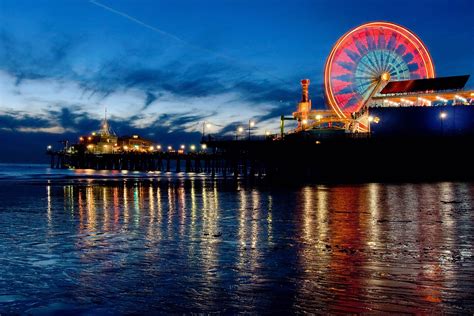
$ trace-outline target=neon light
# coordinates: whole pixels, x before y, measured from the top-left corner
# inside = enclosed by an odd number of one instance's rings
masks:
[[[432,59],[424,44],[414,33],[399,25],[387,22],[371,22],[359,26],[344,34],[335,44],[326,62],[324,75],[325,85],[325,94],[330,107],[335,111],[339,118],[346,118],[351,113],[359,110],[378,82],[388,75],[394,80],[425,78],[433,78],[435,74]]]

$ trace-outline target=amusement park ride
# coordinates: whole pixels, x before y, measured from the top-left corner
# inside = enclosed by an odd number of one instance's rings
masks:
[[[405,82],[405,86],[414,86],[417,82],[436,77],[433,62],[427,49],[423,43],[414,33],[399,25],[387,22],[371,22],[359,26],[344,34],[335,44],[326,62],[324,72],[325,95],[329,110],[312,110],[308,92],[310,82],[307,78],[301,81],[302,89],[302,98],[292,117],[281,117],[281,135],[284,130],[284,120],[297,120],[298,124],[295,132],[328,131],[339,131],[349,133],[370,132],[371,122],[378,123],[378,118],[369,115],[370,104],[376,99],[384,98],[384,106],[400,106],[400,99],[404,100],[411,95],[403,91],[394,91],[406,93],[401,97],[394,94],[388,95],[398,97],[398,102],[387,100],[380,93],[388,83]],[[470,91],[452,93],[444,97],[436,91],[430,90],[432,85],[425,91],[417,90],[439,100],[447,100],[447,97],[457,97],[464,100],[471,99],[474,94]],[[409,101],[409,105],[431,105],[431,100],[430,103]],[[418,100],[427,100],[421,96],[418,96]],[[465,76],[463,87],[469,76]],[[441,79],[449,79],[447,78],[430,79],[434,81]]]

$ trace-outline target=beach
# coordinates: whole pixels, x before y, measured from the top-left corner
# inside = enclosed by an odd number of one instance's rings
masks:
[[[93,171],[51,170],[41,165],[1,165],[0,198],[0,314],[30,313],[34,314],[69,313],[83,314],[166,313],[239,313],[299,313],[304,312],[327,313],[471,313],[474,309],[474,261],[473,257],[474,235],[474,185],[470,183],[377,184],[274,186],[204,177],[197,175],[145,174],[117,174]]]

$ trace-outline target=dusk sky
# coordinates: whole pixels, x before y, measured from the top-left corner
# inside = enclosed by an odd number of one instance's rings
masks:
[[[73,0],[0,0],[0,143],[0,162],[40,161],[45,159],[44,150],[49,143],[59,147],[58,141],[64,139],[77,140],[78,136],[97,129],[106,107],[112,127],[118,135],[137,133],[162,144],[198,143],[203,120],[213,123],[212,133],[230,132],[252,119],[258,123],[256,133],[277,132],[280,114],[292,114],[300,97],[299,79],[307,78],[311,80],[310,92],[314,107],[324,107],[322,83],[324,63],[334,43],[348,30],[365,22],[381,20],[398,23],[415,32],[425,43],[433,58],[437,76],[474,74],[474,0],[374,1],[229,1]],[[472,77],[467,84],[470,89],[474,87]]]

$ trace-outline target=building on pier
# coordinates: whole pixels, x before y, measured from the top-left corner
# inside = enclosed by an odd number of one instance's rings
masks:
[[[105,154],[129,152],[147,152],[161,149],[161,146],[155,146],[153,142],[138,135],[126,136],[117,136],[111,128],[106,116],[102,122],[100,130],[92,132],[90,135],[83,135],[79,137],[79,143],[72,146],[68,150],[71,152],[82,152],[96,154]]]
[[[119,137],[118,140],[118,146],[121,150],[126,151],[130,151],[145,152],[152,151],[160,148],[155,148],[154,143],[150,140],[141,137],[141,136],[137,135],[133,135],[131,136],[127,136]]]
[[[383,89],[370,100],[369,107],[400,107],[423,106],[451,106],[474,105],[474,90],[465,90],[464,88],[470,76],[468,75],[460,76],[440,77],[425,79],[394,81],[389,82]]]
[[[81,150],[90,153],[99,154],[108,153],[112,153],[116,151],[118,147],[118,138],[111,128],[109,124],[105,115],[103,120],[99,131],[95,131],[88,135],[83,135],[79,137],[79,143],[72,146],[77,150]]]

